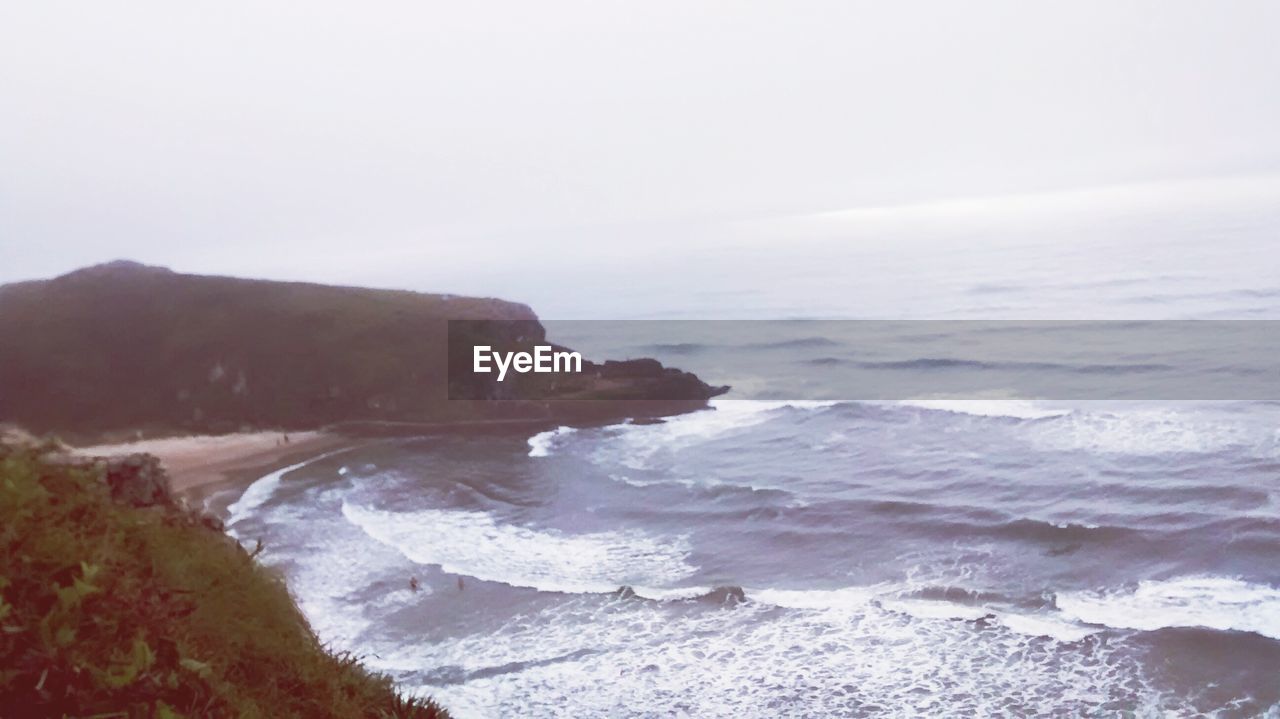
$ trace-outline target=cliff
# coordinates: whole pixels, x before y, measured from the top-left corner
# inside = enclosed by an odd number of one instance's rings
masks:
[[[0,286],[0,420],[14,421],[34,431],[83,438],[135,432],[224,432],[252,428],[315,428],[338,422],[436,422],[463,419],[562,418],[588,421],[627,415],[663,414],[696,409],[718,391],[692,375],[647,363],[588,364],[590,376],[563,393],[564,403],[542,393],[537,401],[493,402],[494,386],[471,386],[463,396],[482,401],[449,400],[448,320],[485,320],[494,345],[511,346],[545,339],[545,332],[529,306],[494,299],[183,274],[123,261],[83,269],[49,280]],[[592,399],[633,401],[625,405],[585,401]]]

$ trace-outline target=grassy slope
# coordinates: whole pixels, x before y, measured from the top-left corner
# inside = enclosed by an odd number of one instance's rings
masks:
[[[256,564],[232,540],[181,510],[161,507],[131,508],[112,501],[101,481],[91,471],[50,464],[31,451],[0,447],[0,714],[7,716],[252,717],[445,717],[433,704],[400,700],[387,678],[368,673],[352,657],[330,654],[320,646],[280,581]]]

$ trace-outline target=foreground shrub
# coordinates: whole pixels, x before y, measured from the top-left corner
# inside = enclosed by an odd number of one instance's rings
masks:
[[[6,717],[402,717],[418,719],[447,716],[432,703],[399,698],[388,678],[367,672],[352,656],[327,652],[313,635],[281,582],[254,562],[232,539],[202,523],[199,517],[171,507],[131,507],[113,501],[97,470],[46,461],[37,450],[0,447],[0,714]]]

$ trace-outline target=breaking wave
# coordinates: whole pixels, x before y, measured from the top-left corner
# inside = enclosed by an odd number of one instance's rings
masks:
[[[687,561],[688,543],[680,538],[655,539],[637,531],[615,531],[584,534],[569,534],[554,530],[542,530],[497,522],[487,513],[459,510],[424,510],[409,512],[393,512],[365,507],[344,501],[341,508],[342,515],[372,538],[399,551],[405,557],[418,564],[440,566],[444,571],[513,586],[563,593],[606,593],[622,585],[669,586],[697,572]]]
[[[1158,580],[1143,580],[1130,590],[1067,592],[1057,595],[1057,605],[1065,616],[1090,624],[1149,631],[1173,627],[1203,627],[1223,631],[1251,632],[1280,640],[1280,589],[1225,577],[1201,576]]]

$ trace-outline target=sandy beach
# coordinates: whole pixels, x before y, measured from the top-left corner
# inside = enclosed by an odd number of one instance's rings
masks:
[[[405,422],[351,422],[326,429],[285,433],[274,431],[247,432],[222,435],[192,435],[72,448],[72,454],[87,457],[107,457],[147,452],[158,457],[169,475],[171,488],[176,495],[191,500],[200,500],[219,490],[230,489],[238,485],[246,486],[253,480],[273,471],[337,449],[353,447],[394,437],[460,433],[475,434],[540,431],[557,425],[544,419],[518,419],[514,420],[485,420],[427,423]]]
[[[168,472],[172,489],[177,495],[189,498],[203,496],[212,490],[251,480],[264,474],[314,455],[342,447],[358,444],[363,440],[325,431],[304,431],[285,435],[279,432],[258,432],[211,436],[191,436],[146,440],[127,443],[98,445],[76,448],[74,453],[85,456],[112,456],[136,453],[149,453],[158,457]]]

